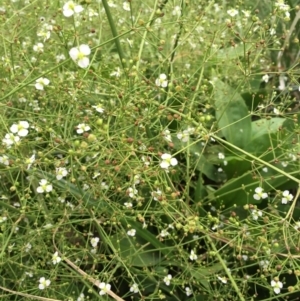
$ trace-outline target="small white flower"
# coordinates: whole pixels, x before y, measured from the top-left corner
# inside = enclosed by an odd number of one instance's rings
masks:
[[[68,172],[66,168],[62,167],[58,167],[60,168],[56,168],[56,178],[57,180],[61,180],[62,178],[67,176]]]
[[[127,209],[131,209],[133,206],[134,205],[130,202],[125,202],[124,205]]]
[[[255,189],[255,194],[253,196],[254,199],[257,200],[268,198],[268,194],[263,192],[263,188],[259,187],[258,187],[256,188]]]
[[[25,246],[25,252],[29,252],[31,250],[32,246],[30,243],[27,243]]]
[[[138,285],[139,284],[134,283],[130,288],[130,292],[137,293],[139,292]]]
[[[10,131],[15,134],[16,134],[21,137],[23,137],[27,136],[28,132],[29,124],[27,121],[19,121],[19,123],[18,124],[14,124],[10,127]]]
[[[136,230],[134,229],[130,229],[127,233],[127,235],[134,237],[136,233]]]
[[[172,15],[179,17],[181,14],[181,7],[179,6],[175,6],[172,12]]]
[[[167,169],[171,166],[176,166],[178,163],[177,159],[172,157],[170,154],[164,153],[165,154],[161,155],[162,162],[160,164],[161,168],[166,169]]]
[[[265,270],[269,267],[269,263],[271,263],[267,260],[261,260],[259,263],[260,266]]]
[[[271,286],[272,286],[275,293],[278,294],[279,294],[281,290],[283,287],[282,281],[281,283],[278,279],[278,281],[272,280],[271,282]]]
[[[39,280],[40,284],[39,282],[39,289],[43,290],[44,289],[50,285],[51,281],[49,279],[47,280],[46,281],[45,277],[41,277]]]
[[[84,301],[84,297],[85,297],[83,293],[81,293],[77,299],[77,301]]]
[[[258,220],[258,218],[262,216],[262,211],[259,211],[254,209],[251,213],[252,213],[252,216],[253,220]]]
[[[229,9],[231,10],[227,10],[227,12],[231,17],[235,17],[238,13],[238,10],[234,9]]]
[[[58,252],[55,252],[52,257],[52,262],[54,265],[59,263],[61,261],[61,257],[59,257]]]
[[[87,68],[89,64],[89,60],[88,55],[90,55],[91,51],[89,46],[84,44],[83,44],[78,47],[74,47],[70,49],[69,54],[73,61],[78,64],[79,67],[83,68]]]
[[[177,134],[177,138],[183,142],[184,142],[184,143],[189,141],[189,137],[190,135],[189,131],[185,130],[181,132],[178,132]]]
[[[152,192],[151,193],[151,194],[154,200],[157,201],[158,201],[162,194],[162,191],[158,189],[156,190],[158,191]]]
[[[50,83],[49,79],[45,78],[40,78],[36,80],[35,88],[38,90],[44,90],[44,86],[50,85],[48,84]]]
[[[110,292],[111,286],[111,285],[107,283],[107,284],[103,282],[102,281],[99,285],[100,290],[99,294],[101,295],[105,295],[109,290]]]
[[[224,277],[217,276],[218,279],[224,284],[228,283],[227,282],[227,279]]]
[[[0,223],[2,223],[6,221],[7,219],[7,217],[5,216],[0,216]]]
[[[191,261],[197,260],[198,257],[197,256],[194,251],[195,250],[191,250],[190,257],[189,255],[190,260],[193,260]]]
[[[110,76],[119,77],[121,76],[121,71],[119,67],[116,67],[118,68],[114,71],[110,73]]]
[[[273,109],[274,114],[279,115],[280,113],[280,111],[276,108]]]
[[[27,170],[29,170],[31,166],[35,161],[35,155],[34,153],[31,157],[26,159],[25,162],[27,165]]]
[[[169,274],[168,275],[164,277],[163,281],[168,287],[170,284],[170,282],[172,278],[172,276],[173,275]]]
[[[127,2],[123,2],[123,9],[126,11],[130,11],[130,6],[129,2],[125,1]]]
[[[165,237],[171,234],[166,230],[165,229],[161,231],[160,235],[161,237]]]
[[[51,183],[49,183],[46,179],[42,179],[39,183],[41,185],[37,187],[37,191],[38,193],[51,192],[53,188]]]
[[[9,157],[5,155],[1,156],[0,157],[0,163],[7,166],[9,165]]]
[[[168,130],[164,130],[162,133],[163,138],[168,142],[172,142],[172,138],[170,134],[170,131]]]
[[[79,134],[81,134],[85,132],[90,130],[90,127],[87,125],[83,123],[82,124],[78,124],[76,128],[77,128],[76,132]]]
[[[83,11],[83,7],[80,5],[78,5],[72,1],[68,1],[68,2],[64,4],[63,9],[63,14],[65,17],[69,17],[73,15],[75,13],[79,13]]]
[[[36,52],[42,53],[44,51],[44,47],[43,43],[37,43],[37,44],[33,46],[33,50]]]
[[[192,291],[189,287],[185,287],[186,295],[188,296],[192,295]]]
[[[7,134],[6,134],[2,141],[4,145],[5,144],[9,149],[12,146],[10,145],[17,144],[18,146],[20,139],[20,137],[19,136],[15,136],[13,133],[9,133]]]
[[[127,190],[127,193],[129,197],[135,199],[137,197],[138,191],[137,189],[133,187],[129,187]]]
[[[97,112],[102,113],[104,112],[104,110],[101,104],[99,104],[95,106],[92,106]]]
[[[282,204],[287,204],[288,202],[293,200],[293,195],[291,194],[290,193],[288,190],[285,190],[282,194],[283,198],[282,199]]]
[[[93,237],[92,239],[91,237],[90,243],[91,241],[91,245],[95,248],[96,248],[100,239],[98,238],[100,237]]]
[[[220,160],[224,160],[225,159],[225,155],[222,153],[218,153],[218,157]]]
[[[168,82],[166,74],[160,74],[158,78],[155,81],[156,86],[165,88],[166,87],[168,86]]]
[[[262,80],[266,83],[268,83],[269,79],[269,75],[267,74],[265,74],[262,78]]]
[[[298,231],[300,230],[300,221],[296,221],[298,222],[295,222],[294,228],[297,232]]]

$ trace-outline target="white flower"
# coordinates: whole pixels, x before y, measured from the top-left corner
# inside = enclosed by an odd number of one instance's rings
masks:
[[[279,294],[283,286],[282,281],[281,283],[278,279],[278,281],[273,280],[271,281],[271,285],[273,288],[275,293],[278,294]]]
[[[100,239],[98,238],[100,237],[93,237],[92,239],[91,237],[90,243],[91,241],[91,245],[95,248],[96,248]]]
[[[56,62],[59,63],[61,61],[65,60],[66,58],[64,54],[58,54],[60,55],[56,55]]]
[[[252,213],[252,216],[253,220],[257,220],[258,218],[262,216],[262,211],[258,211],[254,209],[251,213]]]
[[[218,153],[218,157],[220,160],[224,160],[225,159],[225,155],[222,153]]]
[[[265,74],[262,78],[262,80],[266,83],[268,83],[269,79],[269,75],[267,74]]]
[[[181,14],[181,7],[179,6],[175,6],[172,12],[172,15],[177,16],[179,17]]]
[[[288,202],[293,200],[293,195],[288,192],[290,191],[286,190],[282,193],[283,198],[282,199],[282,204],[287,204]]]
[[[110,73],[110,76],[120,77],[121,75],[121,71],[119,67],[116,67],[118,68],[114,71]]]
[[[171,278],[172,280],[172,275],[171,274],[167,274],[169,275],[165,276],[163,280],[166,285],[169,286],[170,284]]]
[[[162,162],[160,164],[161,168],[166,169],[167,169],[171,166],[176,166],[178,163],[177,159],[172,157],[170,154],[164,153],[165,154],[161,155]]]
[[[57,180],[61,180],[62,178],[67,176],[68,172],[66,168],[62,167],[58,167],[60,168],[56,168],[56,178]]]
[[[53,30],[53,26],[50,24],[44,23],[38,31],[37,34],[37,36],[42,37],[44,40],[45,41],[49,39],[51,35],[51,31]]]
[[[193,260],[191,261],[197,260],[198,257],[197,256],[194,251],[195,250],[191,250],[190,257],[189,255],[190,260]]]
[[[227,282],[227,279],[224,277],[217,276],[218,279],[224,284],[228,283]]]
[[[256,188],[255,189],[255,194],[253,196],[254,199],[257,200],[268,198],[268,194],[263,192],[263,188],[259,187],[258,187]]]
[[[81,134],[85,132],[90,130],[90,127],[87,125],[83,123],[82,124],[78,124],[76,128],[77,128],[76,132],[79,134]]]
[[[20,138],[19,136],[15,136],[13,133],[9,133],[7,134],[6,134],[2,141],[8,148],[12,145],[15,144],[19,144]]]
[[[130,11],[130,7],[129,2],[123,2],[123,9],[126,11]]]
[[[139,284],[134,283],[130,288],[130,292],[137,293],[139,292],[138,285]]]
[[[5,155],[1,156],[0,157],[0,163],[7,166],[9,165],[9,157]]]
[[[21,137],[23,137],[27,136],[28,132],[29,124],[27,121],[19,121],[19,123],[18,124],[14,124],[10,127],[10,131],[15,134],[16,134]]]
[[[269,263],[271,263],[267,260],[261,260],[259,263],[260,266],[265,270],[269,267]]]
[[[133,206],[134,205],[130,202],[125,202],[124,205],[127,209],[131,209]]]
[[[42,53],[44,51],[44,47],[43,43],[37,43],[37,44],[33,46],[33,50],[36,52]]]
[[[185,287],[186,295],[188,296],[192,295],[192,291],[189,287]]]
[[[0,216],[0,223],[2,223],[6,221],[7,219],[7,217],[5,216]]]
[[[31,165],[34,163],[35,159],[35,155],[34,153],[31,157],[26,159],[25,162],[27,165],[27,170],[30,169]]]
[[[300,227],[300,223],[298,220],[296,223],[295,221],[294,229],[297,231],[299,231]]]
[[[51,183],[49,183],[46,179],[42,179],[39,183],[40,185],[41,186],[37,187],[37,191],[38,193],[51,192],[53,188]]]
[[[49,79],[45,78],[40,78],[36,80],[35,88],[38,90],[44,90],[44,86],[50,85],[48,84],[50,83]]]
[[[39,289],[43,290],[44,289],[49,286],[51,282],[50,280],[46,280],[45,277],[41,277],[39,280],[40,284],[39,282]]]
[[[229,9],[231,10],[227,10],[227,12],[231,17],[235,17],[238,13],[238,10],[234,9]]]
[[[154,200],[157,201],[158,201],[161,195],[162,195],[162,191],[158,189],[156,190],[158,191],[152,192],[151,193],[151,194]]]
[[[168,82],[166,74],[160,74],[158,78],[155,81],[156,86],[165,88],[166,87],[168,86]]]
[[[55,252],[52,257],[52,262],[54,265],[59,263],[61,261],[61,257],[59,257],[58,252]]]
[[[99,294],[101,295],[105,295],[109,290],[110,292],[111,286],[111,285],[107,283],[107,284],[103,282],[102,281],[99,285],[100,290]]]
[[[104,110],[101,104],[99,104],[95,106],[92,106],[97,112],[102,113],[104,112]]]
[[[77,299],[77,301],[84,301],[84,297],[85,297],[83,293],[81,293]]]
[[[166,230],[162,230],[160,234],[161,237],[165,237],[171,234]]]
[[[25,246],[25,252],[29,252],[32,247],[33,246],[29,243],[28,242]]]
[[[83,7],[80,5],[78,5],[72,1],[68,1],[68,2],[64,4],[63,9],[63,14],[65,17],[69,17],[73,15],[75,13],[79,13],[83,11]]]
[[[168,142],[172,142],[172,138],[170,134],[170,131],[168,130],[164,130],[162,133],[163,138]]]
[[[136,233],[136,230],[134,229],[130,229],[127,233],[127,235],[134,237]]]
[[[178,133],[177,134],[177,138],[183,142],[188,142],[189,138],[189,132],[186,130],[183,131]]]
[[[130,187],[127,189],[127,193],[129,197],[135,199],[138,193],[138,190],[134,188]]]
[[[83,68],[87,68],[89,64],[89,60],[88,55],[90,55],[91,51],[89,46],[84,44],[83,44],[78,47],[74,47],[70,49],[69,54],[73,61],[78,64],[79,67]]]

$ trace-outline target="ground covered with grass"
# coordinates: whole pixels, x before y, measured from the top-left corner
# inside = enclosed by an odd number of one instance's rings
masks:
[[[300,300],[300,251],[299,164],[300,150],[299,103],[300,99],[299,70],[300,9],[296,0],[256,1],[169,0],[119,1],[3,0],[0,4],[0,112],[0,297],[6,300],[80,301],[89,300],[165,300],[172,301],[195,300]]]

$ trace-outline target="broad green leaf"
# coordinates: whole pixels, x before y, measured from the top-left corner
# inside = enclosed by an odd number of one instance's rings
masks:
[[[225,83],[220,80],[214,81],[215,91],[215,97],[216,117],[218,125],[227,141],[243,149],[249,142],[251,135],[251,121],[248,109],[242,97],[233,89]]]

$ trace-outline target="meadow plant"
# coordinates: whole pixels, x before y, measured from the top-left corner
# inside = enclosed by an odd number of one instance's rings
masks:
[[[0,255],[1,263],[0,284],[1,298],[8,300],[165,300],[172,301],[195,300],[298,300],[300,287],[299,241],[300,219],[299,204],[299,103],[300,99],[299,70],[299,31],[300,7],[296,0],[253,1],[173,0],[136,1],[96,0],[71,1],[55,0],[3,0],[0,4],[1,44],[0,67],[0,124]]]

